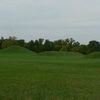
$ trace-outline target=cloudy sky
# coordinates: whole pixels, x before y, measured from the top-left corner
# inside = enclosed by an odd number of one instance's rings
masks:
[[[23,38],[27,40],[41,38],[47,38],[52,40],[57,39],[71,37],[83,43],[85,43],[89,41],[90,40],[96,40],[100,41],[100,0],[0,0],[0,36],[6,36],[4,37],[12,36],[16,36],[19,38]]]

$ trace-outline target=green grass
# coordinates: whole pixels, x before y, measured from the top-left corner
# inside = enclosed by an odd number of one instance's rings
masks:
[[[76,53],[67,53],[63,52],[58,54],[58,52],[50,52],[38,54],[31,53],[27,50],[19,47],[11,47],[11,48],[3,50],[0,51],[0,100],[100,100],[100,59],[93,59],[87,58],[80,54]],[[24,52],[28,51],[27,52],[27,53]]]
[[[17,52],[18,56],[20,54],[32,54],[30,55],[36,54],[36,53],[22,47],[16,46],[12,46],[1,50],[0,53],[1,55],[1,53],[4,54],[8,54],[8,55],[12,54],[16,54]]]
[[[87,55],[86,57],[89,58],[100,59],[100,52],[94,52],[92,53]]]

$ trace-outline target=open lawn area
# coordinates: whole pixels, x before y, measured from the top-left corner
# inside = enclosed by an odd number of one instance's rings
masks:
[[[85,56],[78,53],[56,52],[46,52],[38,54],[36,54],[32,52],[22,48],[14,47],[15,48],[10,48],[3,50],[0,51],[0,100],[100,100],[100,61],[99,57],[97,58],[93,58],[91,54],[89,58],[89,56]]]

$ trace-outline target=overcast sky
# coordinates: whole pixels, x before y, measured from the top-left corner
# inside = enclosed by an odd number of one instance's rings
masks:
[[[100,0],[0,0],[0,35],[3,36],[7,37],[10,36],[16,36],[19,38],[23,38],[27,40],[40,38],[44,38],[53,39],[51,40],[57,39],[71,37],[83,43],[85,43],[91,40],[96,40],[100,41]]]

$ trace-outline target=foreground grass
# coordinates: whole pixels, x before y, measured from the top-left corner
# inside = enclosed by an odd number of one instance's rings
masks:
[[[100,100],[100,60],[98,59],[87,59],[80,55],[76,57],[74,55],[70,57],[66,55],[67,56],[58,56],[54,55],[50,56],[41,54],[35,55],[29,54],[12,54],[6,53],[8,54],[0,54],[0,100]]]

